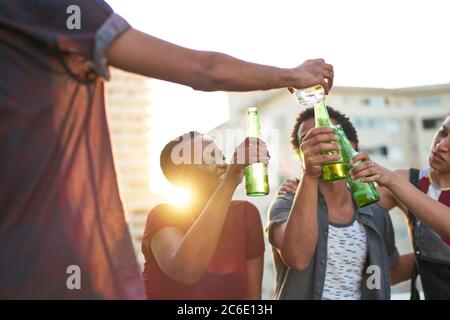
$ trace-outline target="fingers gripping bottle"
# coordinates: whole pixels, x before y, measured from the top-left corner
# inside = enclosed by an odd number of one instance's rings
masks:
[[[357,180],[353,180],[347,172],[347,181],[354,199],[358,207],[363,207],[374,203],[380,200],[380,196],[373,182],[365,183],[361,182]],[[347,169],[349,170],[354,166],[349,164],[351,159],[359,153],[353,148],[343,129],[340,125],[336,125],[336,133],[340,138],[339,142],[341,146],[341,153],[344,161],[347,165]],[[360,163],[360,162],[353,164],[356,165]]]

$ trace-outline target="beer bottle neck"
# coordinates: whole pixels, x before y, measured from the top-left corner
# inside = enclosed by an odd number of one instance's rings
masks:
[[[351,143],[348,139],[346,135],[341,126],[338,125],[337,128],[336,132],[338,135],[340,139],[341,151],[341,153],[344,159],[342,159],[346,162],[350,161],[351,158],[358,154],[358,153],[353,147]]]
[[[324,99],[322,99],[314,105],[315,123],[316,127],[334,127],[334,125],[331,120],[329,116],[327,108]]]
[[[252,137],[261,138],[261,132],[260,127],[259,116],[257,112],[249,112],[248,115],[247,134],[247,136]]]

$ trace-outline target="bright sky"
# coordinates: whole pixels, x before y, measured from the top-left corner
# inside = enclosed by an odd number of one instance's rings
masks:
[[[450,83],[450,0],[379,0],[375,1],[337,0],[306,1],[300,0],[143,0],[107,0],[116,12],[128,20],[135,28],[180,45],[196,49],[220,51],[245,60],[284,67],[294,67],[309,58],[324,58],[335,66],[335,85],[395,87]],[[158,144],[190,129],[206,131],[227,119],[227,102],[225,93],[198,93],[191,89],[156,81],[153,86],[154,133],[158,134]]]
[[[221,51],[246,60],[279,66],[292,67],[309,58],[322,57],[334,65],[336,85],[348,85],[394,87],[450,82],[450,18],[450,2],[445,0],[379,0],[375,1],[325,0],[318,1],[288,0],[125,0],[108,0],[114,10],[126,18],[134,27],[158,37],[190,48]]]

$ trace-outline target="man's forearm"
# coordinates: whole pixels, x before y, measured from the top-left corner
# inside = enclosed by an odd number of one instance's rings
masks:
[[[207,76],[205,79],[210,82],[204,84],[202,90],[244,91],[261,90],[265,90],[277,88],[284,88],[294,86],[295,83],[293,70],[252,63],[237,59],[225,54],[214,52],[205,53],[205,64],[204,69]]]
[[[113,42],[107,53],[110,64],[119,68],[146,76],[187,85],[197,90],[208,91],[242,91],[261,90],[295,86],[294,72],[290,69],[284,69],[247,62],[222,53],[194,50],[176,45],[131,28]]]
[[[284,237],[283,246],[281,251],[283,259],[291,268],[302,269],[307,267],[314,252],[317,242],[318,231],[317,220],[318,183],[318,179],[310,177],[304,174],[301,179],[286,226]]]
[[[394,285],[401,282],[411,279],[412,274],[415,263],[416,262],[415,257],[413,253],[408,253],[410,254],[401,255],[398,260],[397,264],[391,267],[391,284]]]

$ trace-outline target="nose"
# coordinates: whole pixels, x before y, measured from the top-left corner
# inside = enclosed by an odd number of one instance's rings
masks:
[[[221,163],[223,164],[219,164],[216,166],[220,169],[226,169],[227,168],[227,164],[225,163]]]
[[[437,144],[436,149],[437,150],[441,152],[449,152],[450,150],[450,138],[448,137],[447,137],[443,139]]]

